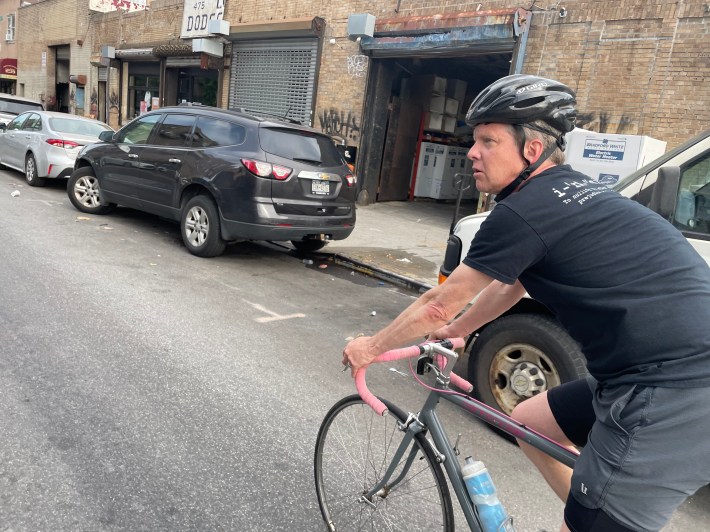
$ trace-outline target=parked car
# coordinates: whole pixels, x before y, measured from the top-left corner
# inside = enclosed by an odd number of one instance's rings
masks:
[[[532,298],[525,297],[505,314],[485,325],[470,336],[466,349],[469,353],[468,376],[477,398],[491,406],[509,414],[518,403],[534,395],[567,381],[586,375],[585,360],[580,348],[546,307]],[[670,221],[688,240],[703,258],[710,264],[710,130],[706,131],[623,178],[613,187],[619,193],[648,207]],[[440,283],[446,279],[466,255],[469,245],[489,213],[481,213],[462,218],[456,225],[448,240],[444,263],[440,270]]]
[[[63,113],[44,111],[30,111],[21,114],[10,121],[8,125],[0,124],[0,164],[24,172],[27,183],[31,186],[43,186],[46,182],[46,178],[67,178],[71,175],[77,155],[82,147],[98,141],[100,133],[105,131],[114,133],[109,126],[96,120]]]
[[[198,256],[209,257],[221,254],[227,241],[247,240],[290,241],[299,250],[314,251],[323,247],[327,241],[347,238],[354,229],[356,179],[338,151],[332,138],[316,130],[285,120],[197,105],[162,108],[140,116],[114,134],[107,132],[100,136],[102,142],[85,147],[78,156],[68,186],[69,199],[79,211],[92,214],[105,214],[118,204],[180,222],[182,238],[188,250]]]
[[[30,99],[10,94],[0,94],[0,124],[7,124],[18,115],[26,111],[30,111],[32,110],[39,111],[44,109],[41,103]]]

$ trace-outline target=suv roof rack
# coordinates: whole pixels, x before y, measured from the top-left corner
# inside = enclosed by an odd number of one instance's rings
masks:
[[[248,114],[256,116],[265,115],[265,116],[274,117],[280,120],[299,125],[303,125],[301,121],[296,119],[290,118],[286,116],[273,113],[243,108],[235,108],[234,110],[244,114]],[[290,108],[287,112],[287,115],[290,110]]]
[[[205,106],[203,103],[199,102],[183,102],[185,101],[178,103],[178,106]]]

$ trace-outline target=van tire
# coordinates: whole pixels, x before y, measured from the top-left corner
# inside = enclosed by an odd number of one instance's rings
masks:
[[[587,376],[585,359],[578,345],[555,319],[547,316],[532,314],[512,314],[497,319],[483,329],[469,347],[468,377],[474,388],[474,396],[488,405],[509,415],[515,406],[524,400],[560,384]]]

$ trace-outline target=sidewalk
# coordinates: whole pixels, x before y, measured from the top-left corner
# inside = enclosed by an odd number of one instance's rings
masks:
[[[438,284],[438,271],[443,261],[450,228],[455,211],[455,204],[424,199],[405,202],[383,202],[357,207],[357,219],[354,231],[347,239],[329,243],[323,251],[334,255],[336,261],[385,279],[407,285],[417,290],[424,291]],[[475,205],[470,202],[461,204],[458,218],[475,212]]]

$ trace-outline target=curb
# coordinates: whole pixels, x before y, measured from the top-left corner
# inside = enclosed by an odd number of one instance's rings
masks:
[[[382,268],[353,259],[336,252],[318,251],[310,254],[313,256],[331,260],[336,264],[387,282],[413,290],[419,293],[423,293],[433,288],[433,286],[426,283],[409,278]],[[296,257],[300,258],[305,255],[298,252],[287,246],[274,242],[268,242],[276,247],[281,249]]]
[[[434,287],[430,285],[372,265],[364,263],[337,253],[330,253],[334,263],[391,283],[411,289],[423,294]]]

